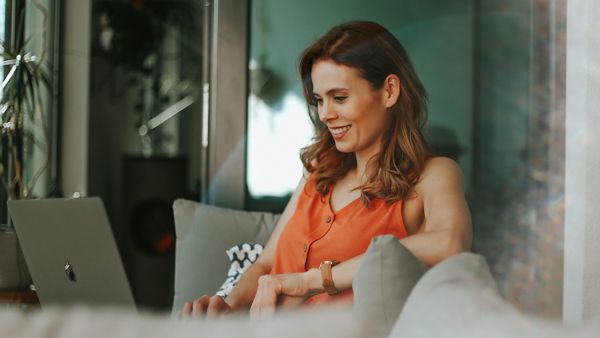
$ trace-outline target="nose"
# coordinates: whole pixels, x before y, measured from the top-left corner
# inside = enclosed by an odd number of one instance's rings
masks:
[[[331,104],[326,101],[325,100],[319,110],[319,117],[321,122],[326,123],[331,120],[337,118],[337,114],[331,105]]]

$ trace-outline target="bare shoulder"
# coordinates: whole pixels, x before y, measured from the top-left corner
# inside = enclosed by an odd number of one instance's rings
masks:
[[[421,177],[418,185],[425,186],[436,185],[443,183],[457,184],[462,186],[463,182],[463,174],[458,164],[453,160],[446,157],[439,156],[430,158],[426,161],[425,166],[421,174]]]

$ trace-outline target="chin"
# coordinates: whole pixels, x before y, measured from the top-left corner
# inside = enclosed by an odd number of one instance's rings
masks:
[[[339,152],[346,153],[352,153],[355,151],[353,147],[346,145],[336,143],[336,148]]]

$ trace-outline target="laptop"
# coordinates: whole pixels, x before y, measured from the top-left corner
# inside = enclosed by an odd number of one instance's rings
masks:
[[[7,205],[26,261],[42,307],[50,305],[72,305],[76,304],[110,306],[116,306],[135,309],[135,303],[120,255],[101,199],[96,197],[72,198],[9,200]]]

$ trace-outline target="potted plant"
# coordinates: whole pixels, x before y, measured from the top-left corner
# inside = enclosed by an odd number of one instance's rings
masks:
[[[0,226],[0,289],[12,291],[27,288],[31,282],[16,236],[6,209],[6,199],[33,198],[36,184],[48,167],[51,158],[50,133],[42,99],[43,96],[49,93],[50,85],[48,73],[44,64],[43,51],[38,57],[29,50],[29,39],[23,39],[23,18],[21,18],[13,40],[1,42],[1,51],[3,71],[4,76],[1,81],[0,116],[0,181],[1,185],[0,200],[4,218],[0,222],[7,222]]]

